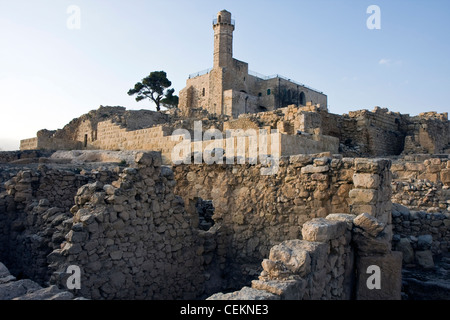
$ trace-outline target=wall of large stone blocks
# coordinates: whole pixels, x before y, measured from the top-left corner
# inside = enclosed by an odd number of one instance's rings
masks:
[[[150,128],[129,131],[110,121],[105,121],[98,124],[97,140],[93,142],[92,146],[99,149],[106,150],[154,150],[162,152],[164,158],[164,162],[168,162],[173,148],[179,141],[172,141],[170,136],[174,129],[170,126],[158,126]]]
[[[38,149],[38,138],[36,137],[34,138],[24,139],[20,141],[20,150],[34,150]]]

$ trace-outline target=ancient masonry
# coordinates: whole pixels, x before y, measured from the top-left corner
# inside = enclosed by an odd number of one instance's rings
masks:
[[[214,21],[214,64],[211,70],[191,76],[181,93],[179,110],[173,112],[129,111],[122,107],[102,107],[83,115],[56,131],[40,130],[35,138],[21,141],[21,151],[0,153],[0,299],[286,299],[293,300],[330,299],[424,299],[428,298],[449,299],[450,249],[450,124],[447,113],[426,112],[413,117],[377,107],[341,115],[328,113],[325,94],[281,77],[265,78],[248,71],[248,64],[232,58],[232,34],[236,26],[229,12],[222,10]],[[267,148],[267,155],[279,155],[278,170],[269,176],[261,174],[267,163],[242,161],[237,157],[222,163],[192,163],[196,150],[206,151],[212,142],[219,149],[230,143],[248,160],[253,134],[261,135],[262,130],[270,134],[277,149]],[[182,162],[172,163],[172,151],[183,139],[183,135],[172,135],[176,129],[185,129],[184,138],[192,148]],[[367,288],[368,268],[380,267],[382,290]],[[68,288],[68,266],[77,266],[81,269],[80,289]],[[204,141],[195,134],[194,128],[199,128],[202,136],[212,128],[224,133],[222,138]],[[227,138],[225,131],[237,134]]]

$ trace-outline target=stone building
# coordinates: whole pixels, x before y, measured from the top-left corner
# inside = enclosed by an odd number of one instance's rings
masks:
[[[216,141],[218,149],[226,149],[226,132],[233,130],[248,136],[252,130],[257,133],[263,130],[276,136],[278,147],[271,148],[266,154],[288,156],[298,154],[311,154],[323,152],[339,153],[347,157],[374,157],[407,154],[450,154],[450,123],[447,113],[425,112],[415,116],[390,111],[385,108],[375,107],[372,111],[366,110],[351,111],[347,114],[340,115],[327,112],[327,95],[279,76],[264,77],[249,71],[248,64],[233,58],[233,34],[236,24],[227,10],[218,12],[217,18],[213,20],[214,42],[213,68],[190,76],[184,89],[180,91],[179,109],[171,113],[157,112],[149,110],[127,110],[123,107],[101,107],[75,119],[58,131],[40,130],[35,138],[21,140],[20,150],[81,150],[85,149],[116,150],[149,150],[162,152],[163,163],[170,164],[173,150],[180,140],[171,136],[177,130],[182,129],[190,133],[191,141],[200,153],[211,144],[208,138],[202,146],[193,133],[197,121],[201,122],[202,134],[211,129],[222,131],[222,137]],[[245,153],[250,143],[247,139],[248,145],[236,141]]]
[[[293,104],[299,106],[307,103],[318,104],[326,110],[327,104],[327,96],[323,93],[279,75],[266,77],[250,71],[247,63],[233,58],[233,32],[235,28],[235,22],[231,17],[231,13],[223,9],[217,14],[217,18],[213,20],[214,40],[213,68],[190,75],[185,88],[180,91],[180,101],[179,108],[188,116],[192,109],[206,109],[210,114],[227,115],[236,118],[241,114],[275,110]]]

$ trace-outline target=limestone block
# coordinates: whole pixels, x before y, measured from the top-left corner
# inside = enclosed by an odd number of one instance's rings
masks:
[[[306,281],[302,279],[297,280],[252,280],[252,288],[260,290],[264,290],[271,293],[279,296],[283,300],[302,300],[304,293],[306,285]]]
[[[313,160],[314,165],[320,166],[324,166],[330,163],[331,162],[331,158],[327,157],[320,157],[322,158],[317,158]]]
[[[390,234],[386,232],[382,232],[379,236],[375,238],[367,233],[360,229],[356,229],[353,233],[353,237],[352,239],[356,246],[358,255],[363,256],[368,256],[376,254],[385,254],[391,251],[391,240],[392,238]]]
[[[359,215],[353,220],[354,225],[362,229],[370,235],[374,237],[376,237],[382,232],[385,227],[385,224],[379,222],[376,218],[372,216],[367,213],[363,213]]]
[[[317,218],[309,221],[304,224],[302,229],[302,233],[303,239],[310,241],[325,242],[330,240],[335,239],[344,234],[347,227],[346,223],[342,221],[337,221],[329,220],[322,218]]]
[[[305,275],[310,272],[311,264],[311,259],[307,251],[303,247],[288,245],[286,243],[282,243],[271,248],[269,257],[270,261],[279,261],[293,274]],[[266,261],[265,265],[269,265]],[[265,269],[267,272],[267,266]]]
[[[450,184],[450,169],[443,169],[442,171],[441,169],[440,175],[441,181],[445,184]]]
[[[381,173],[383,169],[384,170],[386,169],[390,169],[391,160],[381,159],[374,159],[360,158],[356,158],[355,161],[355,171],[358,173]]]
[[[341,221],[346,222],[347,226],[347,229],[351,230],[353,227],[353,220],[355,219],[356,215],[352,214],[340,213],[333,213],[326,216],[327,221],[328,220],[337,221]]]
[[[380,183],[380,177],[378,174],[362,173],[358,173],[353,175],[353,181],[355,188],[372,189],[376,189],[379,187]]]
[[[375,255],[358,258],[356,266],[357,270],[356,289],[356,300],[401,300],[401,292],[402,276],[401,272],[402,266],[402,253],[394,251],[383,255]],[[377,273],[368,268],[371,266],[379,267],[380,284],[380,288],[374,288],[369,284],[373,284]]]
[[[351,204],[374,204],[377,202],[378,190],[372,189],[352,189],[349,193],[350,200]]]
[[[422,163],[418,163],[409,162],[405,163],[405,169],[408,171],[415,171],[424,172],[426,168],[424,164]]]
[[[322,166],[318,166],[308,165],[306,166],[301,168],[301,172],[302,174],[313,173],[320,173],[329,171],[329,167],[328,165]]]

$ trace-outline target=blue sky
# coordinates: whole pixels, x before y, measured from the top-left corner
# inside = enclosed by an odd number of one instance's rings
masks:
[[[318,89],[328,95],[329,111],[340,114],[362,109],[372,110],[375,106],[413,115],[426,111],[449,112],[448,92],[450,88],[450,1],[440,0],[339,0],[307,0],[303,1],[271,0],[190,1],[114,0],[0,0],[0,105],[1,111],[0,150],[18,149],[20,139],[34,137],[37,131],[44,128],[53,130],[61,128],[71,120],[102,105],[124,106],[128,109],[155,109],[149,101],[137,102],[126,92],[151,71],[165,70],[177,92],[182,89],[189,74],[211,67],[213,60],[213,33],[211,21],[219,10],[228,9],[236,21],[234,36],[234,58],[247,62],[251,70],[267,75],[280,74]],[[381,11],[381,30],[369,30],[365,23],[370,16],[366,11],[369,5],[378,5]],[[73,14],[67,12],[69,5],[76,5],[80,10],[80,29],[69,29],[66,24]]]

